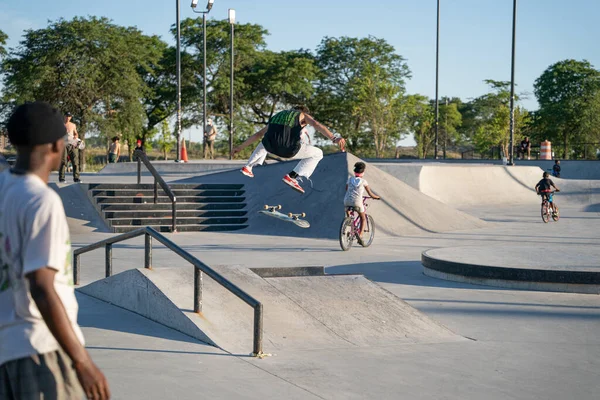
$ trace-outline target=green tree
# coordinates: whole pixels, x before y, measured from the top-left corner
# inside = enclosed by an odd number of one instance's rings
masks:
[[[325,37],[317,49],[316,62],[320,72],[315,95],[311,102],[311,107],[314,111],[315,116],[333,130],[343,135],[347,140],[350,151],[373,150],[379,154],[396,139],[400,138],[402,122],[401,118],[403,102],[401,98],[405,90],[405,80],[410,77],[410,72],[404,58],[396,53],[394,47],[381,38],[369,37],[360,39],[347,37],[335,38]]]
[[[443,149],[452,146],[458,145],[461,141],[461,137],[458,129],[462,126],[462,116],[459,110],[459,106],[463,103],[458,99],[442,98],[439,104],[439,136],[438,138],[440,145]]]
[[[164,160],[168,160],[168,155],[171,150],[176,143],[176,140],[170,129],[169,124],[166,120],[163,120],[161,124],[161,133],[159,137],[155,143],[159,149],[159,150],[163,152]]]
[[[274,114],[282,109],[298,104],[305,104],[314,92],[313,83],[316,79],[318,70],[311,55],[306,50],[277,52],[265,51],[257,53],[254,62],[240,72],[240,77],[243,81],[245,90],[240,99],[241,105],[252,111],[252,118],[249,122],[265,125]]]
[[[75,18],[70,21],[59,20],[42,29],[26,31],[25,37],[18,48],[10,53],[3,64],[5,92],[4,103],[11,107],[26,101],[39,100],[47,101],[63,110],[74,114],[83,138],[88,130],[105,131],[108,137],[117,130],[140,131],[140,113],[143,118],[143,111],[139,104],[146,86],[142,77],[144,71],[151,72],[151,66],[160,59],[159,38],[145,36],[137,29],[114,25],[107,18]]]
[[[419,158],[426,158],[430,151],[432,150],[435,137],[435,118],[434,109],[430,100],[426,96],[418,95],[409,95],[407,101],[410,106],[409,121],[409,131],[411,131],[417,144],[417,152]]]
[[[217,20],[208,20],[207,25],[207,111],[210,116],[223,118],[229,116],[230,80],[230,26],[227,21]],[[186,116],[185,126],[196,125],[202,125],[203,79],[203,41],[202,18],[189,18],[182,21],[181,26],[181,35],[184,54],[190,57],[190,69],[192,76],[193,93],[189,93],[185,112]],[[239,73],[255,62],[258,53],[264,50],[266,46],[265,37],[268,32],[262,26],[254,24],[237,24],[235,33],[234,94],[235,104],[239,105],[244,94],[248,93],[243,77]],[[171,30],[175,35],[175,27]]]
[[[492,146],[499,146],[505,155],[509,154],[510,132],[510,82],[502,81],[486,80],[485,82],[491,87],[492,91],[471,101],[470,109],[473,111],[474,119],[471,121],[474,132],[472,139],[475,146],[478,151],[483,153],[489,151]],[[523,107],[516,106],[514,114],[515,126],[515,143],[519,141],[523,134],[530,120],[529,113]],[[518,102],[519,97],[515,96]]]
[[[562,144],[563,158],[569,158],[572,143],[594,141],[600,141],[600,126],[597,121],[600,113],[600,103],[598,99],[600,91],[600,71],[596,70],[588,61],[578,61],[570,59],[558,62],[548,67],[534,83],[534,92],[540,107],[537,113],[537,129],[551,141]]]
[[[5,47],[7,42],[8,36],[9,35],[5,34],[1,29],[0,31],[0,59],[7,54],[7,51]]]

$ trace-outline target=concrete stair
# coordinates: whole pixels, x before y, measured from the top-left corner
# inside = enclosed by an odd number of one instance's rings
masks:
[[[232,231],[247,228],[247,215],[244,185],[240,184],[169,184],[177,199],[177,231]],[[88,193],[94,205],[113,232],[127,232],[143,226],[150,226],[160,232],[170,232],[172,219],[171,200],[159,186],[157,201],[155,205],[153,184],[89,184]]]

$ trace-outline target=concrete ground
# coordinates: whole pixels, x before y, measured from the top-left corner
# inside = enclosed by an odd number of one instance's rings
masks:
[[[507,290],[438,280],[423,275],[420,257],[422,251],[439,247],[470,246],[529,247],[534,254],[541,247],[592,249],[599,245],[600,215],[562,207],[561,221],[553,224],[543,224],[538,214],[538,205],[516,207],[473,208],[465,211],[491,222],[489,228],[441,234],[423,234],[400,237],[377,236],[371,249],[354,248],[347,252],[340,251],[337,241],[286,237],[268,238],[256,235],[202,233],[169,235],[174,241],[209,265],[244,265],[250,267],[325,265],[327,273],[361,273],[457,334],[470,339],[461,342],[394,345],[348,349],[326,348],[278,353],[262,360],[232,356],[137,315],[80,294],[80,317],[91,354],[110,379],[115,399],[259,398],[346,399],[350,398],[413,399],[596,399],[600,372],[600,296],[593,295]],[[142,266],[143,240],[135,239],[113,249],[115,272]],[[84,284],[102,277],[104,252],[100,250],[82,256]],[[181,266],[187,267],[163,248],[156,246],[153,260],[154,268]],[[107,236],[87,228],[72,237],[75,246],[91,243]]]
[[[483,228],[436,234],[412,231],[399,237],[385,237],[378,232],[373,246],[367,249],[356,247],[342,253],[336,240],[300,238],[242,233],[181,233],[167,236],[210,266],[281,267],[323,265],[328,274],[362,274],[440,324],[466,339],[458,341],[347,347],[317,347],[306,350],[285,349],[275,352],[265,342],[264,351],[273,355],[261,360],[243,356],[234,356],[132,313],[80,294],[80,319],[90,352],[109,379],[115,399],[270,398],[313,399],[598,399],[600,371],[600,295],[503,289],[439,280],[424,275],[420,260],[422,251],[438,248],[489,248],[490,252],[478,251],[480,262],[502,262],[504,252],[513,263],[523,253],[523,259],[539,261],[562,252],[577,255],[573,265],[597,265],[600,219],[594,188],[583,191],[586,204],[579,201],[581,183],[573,182],[569,202],[561,203],[561,218],[558,223],[542,224],[536,195],[522,204],[486,206],[455,203],[464,211],[489,223]],[[73,246],[78,247],[112,236],[103,232],[89,207],[80,207],[69,214]],[[143,239],[137,238],[113,247],[114,273],[143,266]],[[82,256],[82,285],[101,279],[104,271],[104,251],[97,250]],[[154,245],[153,268],[192,268],[161,246]],[[129,172],[121,174],[85,174],[85,182],[135,182],[135,177]],[[190,177],[177,168],[166,175],[168,181]],[[566,166],[564,170],[590,172],[589,164]],[[408,185],[418,181],[417,169],[407,181]],[[531,194],[521,191],[524,202]]]

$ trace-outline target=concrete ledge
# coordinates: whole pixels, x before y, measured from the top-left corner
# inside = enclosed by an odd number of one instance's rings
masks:
[[[595,254],[581,254],[575,248],[573,253],[566,249],[560,249],[561,257],[556,254],[544,258],[548,260],[548,265],[544,265],[537,259],[542,257],[544,249],[529,249],[529,253],[525,253],[525,248],[515,247],[510,248],[502,247],[492,247],[488,248],[474,247],[435,249],[423,252],[421,259],[425,274],[432,277],[455,281],[501,287],[535,290],[600,294],[600,265],[594,268],[594,260],[600,260]],[[575,258],[579,263],[574,262]]]
[[[589,294],[600,294],[600,285],[586,284],[576,284],[556,283],[540,282],[514,281],[498,279],[492,279],[478,278],[461,275],[456,275],[435,270],[424,267],[424,275],[435,278],[450,281],[489,286],[502,288],[539,291],[558,292]]]
[[[323,266],[302,266],[300,267],[278,267],[256,268],[251,268],[251,271],[263,278],[293,277],[308,276],[324,276],[325,274]]]

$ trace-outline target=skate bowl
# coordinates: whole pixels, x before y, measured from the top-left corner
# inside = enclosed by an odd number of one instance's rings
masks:
[[[314,273],[314,266],[308,275],[296,267],[297,276],[292,276],[291,269],[285,269],[282,277],[277,275],[277,269],[267,269],[265,274],[256,273],[244,266],[213,266],[213,268],[263,304],[264,315],[263,346],[265,352],[308,349],[351,348],[396,344],[453,342],[466,340],[421,313],[394,295],[360,275],[327,275]],[[190,268],[169,268],[141,269],[129,270],[79,288],[80,292],[126,309],[224,350],[239,355],[249,354],[252,348],[253,310],[211,279],[203,279],[202,313],[192,313],[193,273]]]
[[[536,166],[509,166],[482,164],[457,164],[425,163],[421,164],[409,163],[376,163],[375,165],[424,194],[446,204],[463,209],[476,206],[537,205],[539,201],[534,189],[535,185],[542,177],[544,171]],[[561,190],[558,199],[561,205],[577,207],[585,209],[600,203],[600,180],[566,179],[550,177]]]
[[[334,239],[338,238],[340,225],[344,217],[344,208],[343,201],[347,179],[352,172],[353,166],[359,159],[349,153],[339,153],[326,156],[321,161],[311,179],[301,182],[307,193],[301,194],[282,183],[283,176],[294,168],[296,161],[275,163],[254,168],[254,178],[245,177],[238,170],[217,173],[179,180],[178,183],[210,183],[223,182],[244,184],[249,213],[248,228],[237,232],[254,234]],[[373,216],[378,234],[397,236],[420,234],[424,232],[445,232],[480,228],[487,225],[484,221],[460,211],[420,192],[404,182],[368,163],[365,178],[372,189],[384,199],[380,201],[372,201],[368,212]],[[312,226],[308,229],[299,228],[292,224],[259,214],[265,205],[282,205],[282,213],[306,213],[306,219]]]

